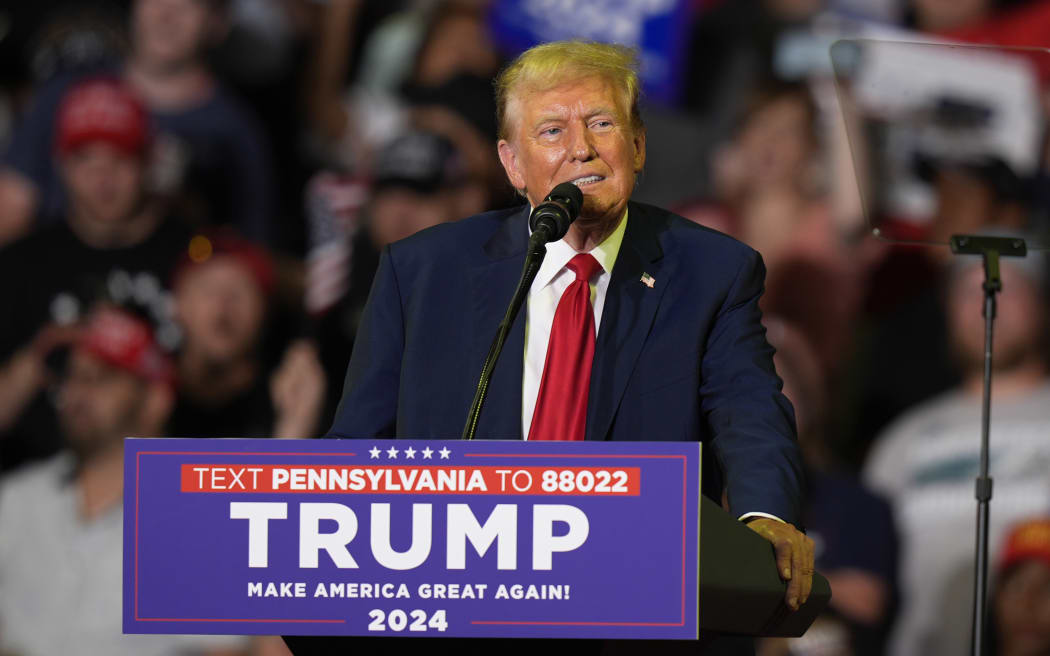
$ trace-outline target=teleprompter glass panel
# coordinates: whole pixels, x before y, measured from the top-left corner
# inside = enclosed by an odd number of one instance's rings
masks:
[[[1022,228],[1029,249],[1046,249],[1050,244],[1046,214],[1050,199],[1048,180],[1047,114],[1050,110],[1050,49],[1010,48],[942,43],[918,43],[857,39],[837,40],[830,49],[836,88],[844,118],[865,218],[873,234],[888,241],[947,245],[954,234],[1017,235]]]

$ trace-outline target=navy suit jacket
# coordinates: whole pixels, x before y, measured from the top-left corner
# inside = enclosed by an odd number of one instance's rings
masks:
[[[597,336],[590,386],[586,440],[701,440],[704,444],[703,489],[720,502],[724,482],[732,513],[756,511],[769,513],[800,526],[802,471],[791,406],[780,390],[757,304],[763,288],[764,268],[758,253],[734,239],[657,208],[631,202],[624,240],[614,267]],[[527,207],[490,212],[432,228],[384,248],[358,333],[331,437],[354,438],[387,437],[459,439],[484,359],[521,274],[528,240]],[[521,423],[525,310],[515,321],[495,370],[476,434],[485,439],[522,439]],[[656,280],[652,288],[640,281],[644,272]]]

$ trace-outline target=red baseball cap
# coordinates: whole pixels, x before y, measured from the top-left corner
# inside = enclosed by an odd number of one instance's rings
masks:
[[[184,274],[194,267],[205,264],[215,258],[224,256],[233,258],[236,262],[250,273],[264,296],[268,298],[274,289],[276,277],[271,257],[264,248],[240,236],[229,228],[215,228],[195,235],[190,241],[187,249],[180,257],[175,269],[172,282],[172,288],[176,287]]]
[[[149,119],[144,105],[121,81],[111,78],[93,78],[74,85],[66,94],[60,103],[57,114],[55,147],[58,154],[65,154],[86,143],[94,141],[104,141],[120,148],[130,154],[142,154],[150,141]]]
[[[175,373],[173,360],[157,343],[150,325],[144,320],[116,307],[103,306],[92,312],[78,342],[79,346],[110,365],[129,372],[147,381],[174,384]]]
[[[1019,562],[1029,560],[1041,560],[1050,566],[1050,518],[1028,520],[1015,526],[1011,531],[1005,543],[999,559],[999,571],[1003,571],[1007,568]]]

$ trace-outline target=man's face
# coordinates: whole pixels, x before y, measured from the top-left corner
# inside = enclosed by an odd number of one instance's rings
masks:
[[[628,108],[623,106],[612,85],[600,77],[588,77],[560,84],[550,89],[536,92],[519,90],[509,101],[507,115],[510,137],[499,142],[499,155],[513,187],[525,192],[532,206],[539,204],[555,185],[565,182],[576,182],[584,195],[584,206],[576,225],[583,230],[614,226],[622,216],[645,158],[645,136],[632,130]]]
[[[388,188],[376,193],[371,203],[369,228],[375,245],[379,247],[407,237],[419,231],[437,224],[453,220],[458,217],[451,202],[451,192],[441,191],[431,194],[423,194],[409,189],[399,188]]]
[[[73,211],[81,213],[96,221],[114,223],[128,219],[134,214],[143,196],[143,161],[141,157],[127,152],[105,141],[92,141],[78,147],[61,157],[61,168]]]
[[[1040,560],[1032,559],[1017,565],[1000,586],[995,601],[995,610],[1002,634],[1000,642],[1004,653],[1038,656],[1050,652],[1050,565]]]
[[[163,68],[184,64],[198,56],[208,35],[211,24],[211,10],[206,0],[139,0],[135,3],[132,18],[132,36],[135,52],[153,65]]]
[[[997,314],[993,339],[993,366],[999,371],[1009,370],[1037,358],[1046,322],[1046,315],[1038,285],[1008,261],[1004,261],[999,268],[1003,286],[997,302]],[[948,313],[950,337],[956,353],[966,370],[976,372],[983,370],[984,337],[985,321],[982,315],[984,300],[982,286],[984,275],[982,267],[975,266],[960,274],[951,283],[948,296]]]
[[[119,442],[125,437],[139,433],[145,392],[142,381],[130,373],[110,365],[84,349],[76,348],[71,355],[66,376],[59,391],[58,416],[67,442],[71,449],[84,459]]]
[[[784,96],[772,102],[754,114],[745,126],[736,141],[741,166],[744,170],[736,172],[747,180],[746,189],[753,189],[778,185],[789,185],[807,172],[807,165],[814,152],[807,136],[809,119],[805,105],[798,97]]]
[[[176,311],[185,333],[185,348],[201,354],[213,362],[224,363],[238,359],[251,352],[259,336],[265,313],[265,300],[252,274],[232,256],[217,255],[209,262],[195,266],[183,275],[175,291]]]

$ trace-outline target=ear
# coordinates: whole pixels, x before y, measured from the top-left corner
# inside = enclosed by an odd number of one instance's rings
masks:
[[[524,172],[519,162],[516,147],[505,139],[501,139],[498,143],[498,152],[501,163],[512,186],[519,191],[524,191],[526,186]]]
[[[644,129],[637,132],[633,137],[634,147],[635,145],[634,169],[635,173],[641,172],[644,166],[646,155],[646,133]]]

